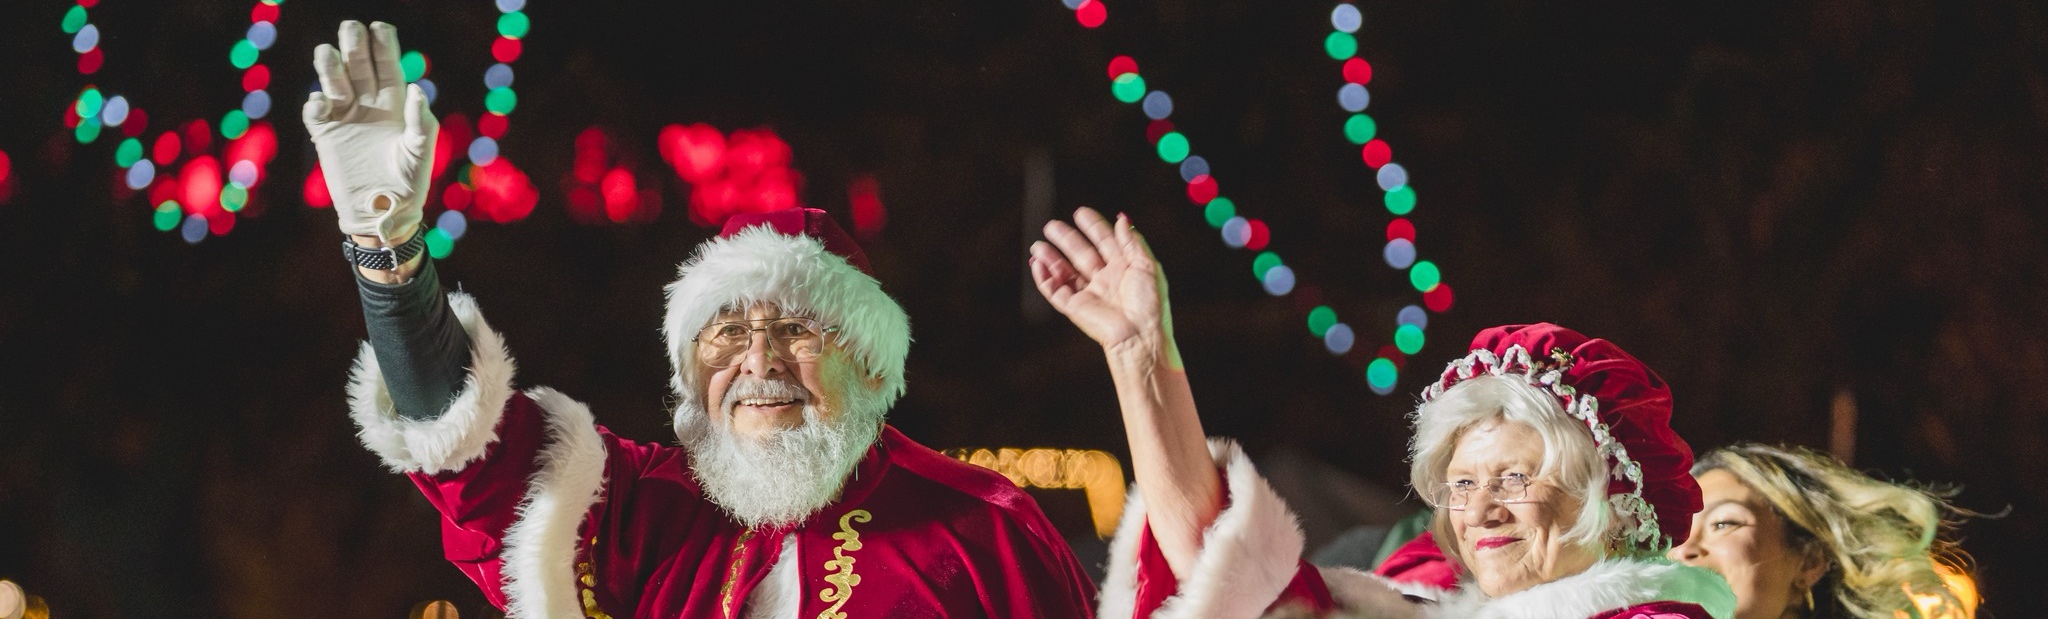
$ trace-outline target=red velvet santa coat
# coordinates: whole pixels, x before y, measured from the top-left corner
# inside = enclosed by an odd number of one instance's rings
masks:
[[[998,474],[947,458],[887,427],[848,481],[840,500],[798,525],[749,531],[709,503],[689,471],[687,453],[678,447],[629,442],[597,426],[585,406],[548,388],[516,393],[511,387],[512,363],[499,336],[484,323],[469,297],[455,293],[450,303],[471,337],[475,353],[468,383],[442,417],[427,421],[404,421],[393,414],[373,357],[365,345],[351,387],[352,410],[363,440],[390,468],[407,473],[441,514],[445,556],[476,583],[491,601],[516,618],[621,617],[750,617],[762,609],[745,608],[758,587],[781,585],[794,591],[771,590],[769,603],[796,602],[795,618],[1088,617],[1094,589],[1068,548],[1030,497]],[[796,572],[769,583],[779,560],[790,561]]]
[[[1587,571],[1498,598],[1489,598],[1472,586],[1445,589],[1414,582],[1401,582],[1347,568],[1320,568],[1301,560],[1304,538],[1291,512],[1235,444],[1212,440],[1211,450],[1224,477],[1227,505],[1203,536],[1201,553],[1185,578],[1176,579],[1144,521],[1144,505],[1133,491],[1112,549],[1099,615],[1105,619],[1144,618],[1250,619],[1260,617],[1527,619],[1726,619],[1733,616],[1734,598],[1724,581],[1712,572],[1658,560],[1603,559]]]

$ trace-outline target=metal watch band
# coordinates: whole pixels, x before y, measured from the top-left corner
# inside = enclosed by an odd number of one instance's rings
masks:
[[[361,267],[376,270],[393,271],[421,253],[426,247],[424,235],[416,234],[411,240],[396,247],[371,248],[362,246],[345,237],[343,243],[343,255],[351,263]]]

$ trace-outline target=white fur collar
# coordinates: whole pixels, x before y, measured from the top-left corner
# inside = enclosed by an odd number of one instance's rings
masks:
[[[1347,570],[1324,570],[1325,581],[1350,617],[1412,617],[1432,619],[1466,618],[1477,619],[1585,619],[1601,612],[1659,601],[1672,601],[1698,604],[1716,619],[1733,617],[1735,604],[1734,595],[1720,576],[1704,569],[1681,565],[1660,559],[1609,559],[1598,562],[1587,571],[1496,599],[1487,597],[1471,585],[1452,591],[1408,591],[1412,595],[1437,599],[1436,604],[1411,604],[1386,588],[1396,586],[1380,578]]]

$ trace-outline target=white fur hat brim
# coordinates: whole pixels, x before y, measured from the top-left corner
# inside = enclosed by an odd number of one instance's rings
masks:
[[[764,302],[777,304],[785,314],[807,316],[836,327],[840,344],[864,365],[867,375],[879,380],[884,405],[890,405],[905,392],[904,365],[911,339],[908,315],[895,300],[882,291],[879,282],[812,237],[785,235],[764,224],[707,241],[679,268],[679,278],[666,288],[667,304],[664,332],[673,369],[672,388],[679,397],[694,397],[700,369],[693,337],[725,308],[741,308]]]

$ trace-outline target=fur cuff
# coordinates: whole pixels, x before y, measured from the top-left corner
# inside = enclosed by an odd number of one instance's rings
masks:
[[[1295,577],[1305,540],[1294,515],[1235,443],[1225,439],[1210,439],[1210,449],[1216,465],[1224,471],[1228,505],[1203,535],[1202,549],[1193,568],[1153,617],[1158,619],[1260,617]],[[1144,521],[1144,506],[1140,494],[1133,488],[1117,534],[1111,545],[1109,570],[1100,594],[1099,618],[1122,619],[1135,613],[1137,555]]]
[[[522,619],[583,617],[583,606],[577,594],[575,573],[581,526],[590,508],[600,500],[607,457],[593,417],[585,405],[551,389],[537,388],[526,393],[543,411],[546,433],[536,472],[532,477],[517,517],[504,534],[501,575],[508,617]]]
[[[432,420],[409,420],[397,416],[371,345],[363,343],[351,375],[349,395],[352,418],[359,427],[358,438],[393,471],[435,474],[459,469],[483,455],[487,446],[496,440],[496,429],[506,404],[513,393],[511,382],[516,367],[503,343],[502,337],[485,322],[471,295],[452,291],[448,296],[449,304],[473,345],[469,375],[462,390],[443,413]]]
[[[1395,619],[1414,619],[1424,617],[1428,607],[1409,599],[1411,597],[1433,600],[1441,599],[1446,591],[1424,585],[1392,581],[1377,575],[1346,567],[1321,567],[1319,571],[1336,604],[1349,616]]]
[[[1469,583],[1457,590],[1435,590],[1425,587],[1413,588],[1349,569],[1326,569],[1321,571],[1345,618],[1452,619],[1581,619],[1607,612],[1662,601],[1697,604],[1717,619],[1733,617],[1734,597],[1721,577],[1707,570],[1676,564],[1660,558],[1637,559],[1611,558],[1599,561],[1585,571],[1499,598],[1490,598]],[[1403,594],[1436,600],[1434,604],[1418,604],[1401,599]]]

